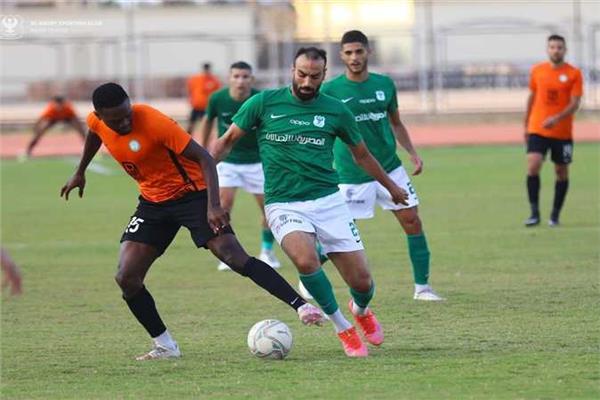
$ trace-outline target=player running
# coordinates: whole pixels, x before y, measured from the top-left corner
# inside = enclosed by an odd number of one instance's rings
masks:
[[[525,120],[525,138],[527,145],[527,188],[531,214],[524,224],[529,227],[540,224],[539,202],[540,180],[539,176],[547,151],[550,150],[551,158],[555,165],[556,180],[553,206],[548,225],[553,227],[559,225],[559,218],[569,185],[569,165],[572,161],[573,147],[572,131],[574,115],[578,108],[583,94],[583,78],[580,70],[564,61],[566,50],[565,38],[558,35],[552,35],[548,38],[547,51],[549,61],[535,65],[531,70],[529,86],[530,92],[528,99]]]
[[[240,275],[248,277],[256,284],[295,309],[304,324],[321,324],[323,316],[318,308],[306,303],[276,271],[263,262],[248,255],[238,242],[229,223],[229,214],[221,207],[218,192],[218,179],[214,161],[207,151],[196,143],[176,122],[150,106],[142,104],[131,105],[127,93],[116,83],[107,83],[96,88],[93,94],[94,111],[86,118],[89,129],[80,163],[75,173],[62,188],[61,194],[67,201],[70,190],[78,187],[81,198],[85,185],[85,170],[103,143],[112,156],[138,184],[141,193],[138,206],[122,236],[118,271],[115,278],[132,313],[153,339],[155,348],[136,359],[140,360],[179,357],[180,351],[159,315],[153,298],[144,285],[144,279],[153,262],[167,249],[181,226],[187,227],[196,246],[206,248]]]
[[[236,144],[225,160],[217,164],[217,169],[219,181],[221,205],[227,212],[231,213],[237,188],[242,188],[255,197],[262,214],[262,243],[259,258],[274,268],[279,268],[281,264],[274,254],[273,247],[274,238],[266,222],[264,215],[264,179],[262,166],[257,145],[255,128]],[[259,92],[252,87],[254,80],[251,67],[248,63],[241,61],[230,65],[229,86],[222,89],[212,94],[209,100],[207,110],[200,127],[201,143],[206,148],[211,133],[214,120],[217,119],[217,131],[219,137],[223,135],[232,122],[232,118],[246,100]],[[218,271],[230,270],[228,265],[222,262],[218,266]]]
[[[65,100],[65,98],[61,96],[54,96],[35,123],[33,128],[34,132],[34,136],[29,143],[26,150],[25,157],[27,158],[31,157],[33,150],[40,140],[43,135],[52,127],[57,123],[61,122],[72,127],[85,140],[85,133],[83,125],[78,118],[71,102]]]
[[[351,298],[348,307],[370,344],[380,345],[384,338],[381,326],[368,306],[374,294],[375,289],[359,234],[337,185],[338,178],[333,166],[333,145],[336,137],[347,143],[358,163],[387,187],[396,203],[405,202],[407,194],[392,182],[366,148],[350,111],[338,100],[319,93],[319,88],[324,79],[326,71],[326,51],[311,47],[299,49],[294,59],[292,86],[261,92],[245,102],[233,118],[233,122],[225,134],[216,142],[213,152],[217,160],[226,157],[233,145],[256,126],[258,142],[265,175],[265,214],[274,236],[300,273],[300,278],[333,323],[346,354],[351,357],[363,357],[368,355],[368,350],[353,326],[341,313],[330,282],[320,265],[315,246],[317,239],[350,288]]]
[[[334,147],[335,165],[340,177],[340,189],[354,219],[368,219],[373,217],[376,204],[393,213],[407,235],[409,257],[412,264],[415,287],[413,299],[417,300],[440,301],[445,300],[434,292],[429,283],[430,253],[418,210],[419,201],[415,190],[396,152],[396,139],[409,154],[414,167],[413,176],[422,173],[423,164],[399,115],[395,84],[388,76],[368,72],[368,59],[371,52],[367,36],[356,30],[345,32],[342,38],[340,54],[346,68],[345,73],[325,83],[320,91],[341,100],[351,111],[362,135],[368,149],[383,167],[390,179],[409,194],[408,204],[396,204],[387,189],[377,182],[356,163],[348,146],[342,140],[336,140]]]

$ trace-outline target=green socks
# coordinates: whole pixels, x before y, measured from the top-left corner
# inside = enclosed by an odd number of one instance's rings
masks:
[[[427,243],[426,238],[424,233],[414,235],[407,235],[409,254],[412,263],[413,269],[414,280],[416,284],[424,285],[428,283],[430,262],[430,254]]]
[[[300,280],[326,314],[330,315],[336,312],[339,308],[338,304],[335,298],[331,284],[321,267],[316,272],[306,275],[300,273]]]
[[[316,242],[316,249],[321,265],[322,265],[329,260],[327,256],[323,251],[323,250],[322,246],[318,240]]]
[[[355,304],[362,309],[366,309],[374,294],[375,286],[373,281],[370,288],[367,292],[359,292],[350,287],[350,292]]]
[[[262,240],[261,249],[269,251],[273,249],[273,247],[274,237],[270,229],[266,228],[263,228],[262,233]]]

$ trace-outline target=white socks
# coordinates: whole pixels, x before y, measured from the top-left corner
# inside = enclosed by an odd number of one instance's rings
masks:
[[[353,300],[352,303],[352,310],[353,314],[358,315],[362,315],[366,314],[368,307],[363,307],[365,308],[358,306]]]
[[[430,290],[430,285],[428,284],[423,285],[421,284],[415,284],[415,293],[419,293],[421,292]]]
[[[168,330],[165,330],[165,332],[158,336],[154,338],[153,339],[154,343],[159,346],[172,350],[177,348],[177,344],[176,343],[171,336]]]
[[[328,316],[334,325],[335,328],[337,333],[344,331],[352,327],[352,326],[346,319],[341,312],[339,308],[337,308],[339,309],[332,314],[328,314]]]

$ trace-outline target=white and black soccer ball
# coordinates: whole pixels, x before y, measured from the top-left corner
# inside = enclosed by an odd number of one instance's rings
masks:
[[[285,358],[291,350],[293,343],[292,333],[289,327],[284,323],[278,320],[268,319],[256,323],[249,331],[247,339],[248,346],[252,354],[260,358],[281,359]]]

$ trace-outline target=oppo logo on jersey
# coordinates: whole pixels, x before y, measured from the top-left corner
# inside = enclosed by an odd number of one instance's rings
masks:
[[[355,121],[357,122],[372,121],[378,121],[387,117],[386,113],[381,112],[379,113],[367,113],[359,114],[355,116]]]
[[[309,126],[310,124],[309,122],[293,119],[291,119],[288,121],[292,124],[302,126]]]

